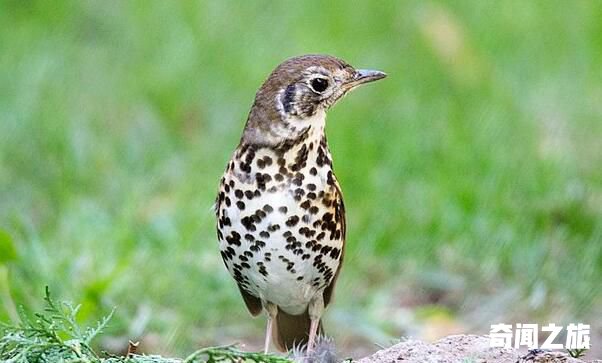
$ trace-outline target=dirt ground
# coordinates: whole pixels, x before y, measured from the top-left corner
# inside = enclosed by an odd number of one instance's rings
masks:
[[[452,335],[430,344],[417,340],[408,340],[400,343],[357,361],[359,363],[391,363],[395,362],[414,363],[460,363],[525,363],[529,362],[538,363],[550,363],[561,362],[565,363],[594,362],[601,363],[602,360],[585,361],[580,359],[571,358],[567,353],[555,351],[534,351],[527,353],[513,349],[495,348],[490,347],[489,339],[485,336],[471,335]]]

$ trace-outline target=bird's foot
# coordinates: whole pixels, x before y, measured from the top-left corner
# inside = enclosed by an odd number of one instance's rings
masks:
[[[312,351],[307,351],[306,346],[298,347],[294,347],[292,351],[292,358],[295,362],[302,363],[334,363],[338,362],[337,357],[335,344],[333,339],[325,336],[320,335],[316,339]]]

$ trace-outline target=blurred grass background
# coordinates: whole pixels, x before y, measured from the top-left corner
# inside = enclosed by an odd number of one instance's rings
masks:
[[[146,352],[179,353],[204,345],[242,341],[254,348],[262,342],[264,319],[251,320],[219,257],[211,209],[220,175],[238,140],[256,89],[271,70],[285,58],[310,52],[337,55],[356,66],[387,71],[388,80],[356,91],[330,112],[327,132],[348,209],[349,238],[344,269],[337,287],[336,302],[327,313],[326,326],[344,353],[358,356],[403,335],[429,339],[452,333],[487,333],[492,322],[564,323],[579,320],[592,324],[592,344],[601,344],[602,299],[602,1],[416,1],[345,2],[127,1],[0,1],[0,213],[0,320],[15,319],[15,306],[40,307],[44,285],[49,285],[55,297],[83,303],[82,320],[92,320],[118,306],[105,349],[121,350],[129,339],[142,339]]]

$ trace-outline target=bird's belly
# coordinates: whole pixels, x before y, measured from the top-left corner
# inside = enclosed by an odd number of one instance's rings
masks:
[[[303,198],[298,198],[298,188],[289,184],[269,186],[258,193],[255,184],[246,185],[237,180],[225,195],[230,202],[221,202],[218,214],[219,220],[227,223],[218,223],[218,234],[222,256],[229,271],[243,289],[265,301],[273,302],[289,314],[300,314],[305,310],[312,297],[321,292],[330,284],[339,266],[343,241],[340,234],[328,229],[333,224],[323,223],[324,215],[333,212],[320,205],[321,199],[316,195],[326,196],[337,191],[321,181],[320,175],[307,177],[306,183],[310,184],[315,199],[307,199],[308,190],[304,192]]]
[[[298,266],[299,270],[296,270],[294,276],[277,262],[273,264],[267,264],[267,276],[262,275],[256,271],[250,270],[248,276],[247,290],[264,301],[268,301],[278,305],[281,309],[290,314],[297,315],[303,313],[306,309],[309,302],[314,297],[316,293],[321,293],[324,287],[313,285],[306,280],[311,281],[311,276],[315,276],[315,271],[309,266]],[[300,282],[296,277],[304,277]]]

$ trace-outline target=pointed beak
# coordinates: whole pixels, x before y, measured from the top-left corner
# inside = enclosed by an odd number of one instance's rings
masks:
[[[353,78],[346,85],[348,89],[354,88],[362,84],[368,83],[379,80],[384,78],[388,75],[383,72],[375,70],[370,70],[360,69],[357,70]]]

